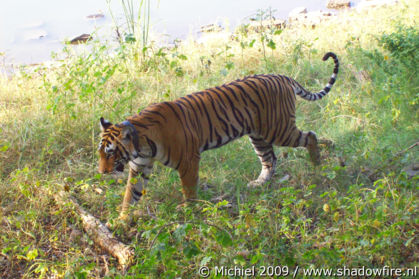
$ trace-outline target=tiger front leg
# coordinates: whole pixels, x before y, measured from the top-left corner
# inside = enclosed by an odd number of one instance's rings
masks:
[[[185,202],[187,202],[193,200],[197,198],[197,188],[199,181],[199,159],[195,160],[192,160],[188,162],[188,166],[186,167],[180,167],[179,169],[179,173],[182,184],[182,191],[184,198]]]
[[[125,191],[124,199],[123,200],[121,212],[118,218],[124,221],[127,221],[129,217],[129,208],[132,203],[136,202],[140,199],[143,194],[143,190],[147,185],[149,180],[149,176],[152,170],[152,161],[148,161],[136,162],[132,161],[128,164],[130,165],[129,175]]]

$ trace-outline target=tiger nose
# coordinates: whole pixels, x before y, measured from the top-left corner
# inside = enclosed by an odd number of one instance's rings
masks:
[[[99,168],[98,171],[100,174],[105,174],[109,172],[107,171],[105,167],[105,169]]]

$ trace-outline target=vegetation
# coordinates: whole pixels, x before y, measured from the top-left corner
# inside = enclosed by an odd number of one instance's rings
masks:
[[[169,48],[128,40],[119,44],[92,42],[91,50],[75,55],[70,48],[66,48],[53,67],[26,68],[12,78],[0,78],[0,278],[55,276],[61,278],[119,277],[148,278],[197,278],[199,266],[244,266],[285,266],[292,270],[296,267],[391,267],[410,268],[418,265],[419,252],[418,227],[418,175],[411,176],[404,170],[418,161],[418,143],[419,67],[418,58],[419,30],[417,26],[418,5],[410,0],[395,6],[379,8],[362,13],[346,12],[315,27],[293,26],[278,32],[272,30],[251,34],[244,31],[200,44],[190,39]],[[116,123],[144,108],[150,103],[171,100],[183,95],[255,73],[280,73],[293,77],[309,89],[317,91],[325,85],[332,71],[332,64],[320,61],[326,51],[338,53],[342,65],[337,81],[330,94],[323,100],[314,103],[298,100],[298,125],[334,142],[334,146],[323,146],[321,167],[312,167],[305,149],[276,148],[281,158],[276,175],[268,186],[252,189],[246,187],[247,182],[257,177],[261,166],[246,137],[219,149],[203,153],[200,172],[199,201],[187,207],[180,207],[180,183],[176,172],[161,165],[156,166],[144,199],[132,208],[135,218],[128,228],[115,225],[126,179],[97,175],[97,148],[100,115]],[[79,219],[72,206],[61,206],[54,201],[53,194],[62,189],[69,191],[87,211],[113,226],[116,236],[135,249],[134,262],[124,275],[113,258],[98,249],[82,230]]]

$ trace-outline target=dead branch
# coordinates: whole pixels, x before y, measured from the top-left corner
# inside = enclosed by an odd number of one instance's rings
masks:
[[[94,242],[104,250],[116,258],[124,271],[130,263],[133,253],[133,251],[127,246],[116,239],[104,224],[103,224],[96,218],[83,209],[70,195],[63,191],[61,191],[54,196],[54,197],[58,204],[64,205],[69,203],[73,206],[80,217],[84,230]]]
[[[374,171],[368,175],[369,178],[374,177],[380,172],[384,170],[386,168],[397,159],[408,151],[418,146],[419,146],[419,141],[416,142],[408,147],[400,151],[395,154],[385,162],[382,163],[381,167],[378,168]]]

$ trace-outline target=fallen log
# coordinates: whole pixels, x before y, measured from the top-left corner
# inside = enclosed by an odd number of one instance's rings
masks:
[[[133,255],[132,249],[116,239],[104,224],[103,224],[96,218],[81,207],[70,195],[63,191],[59,191],[54,197],[58,204],[62,204],[61,205],[69,203],[73,206],[78,214],[79,214],[82,221],[82,225],[84,230],[94,242],[96,244],[101,248],[116,258],[121,267],[125,271],[128,266],[129,265]]]

